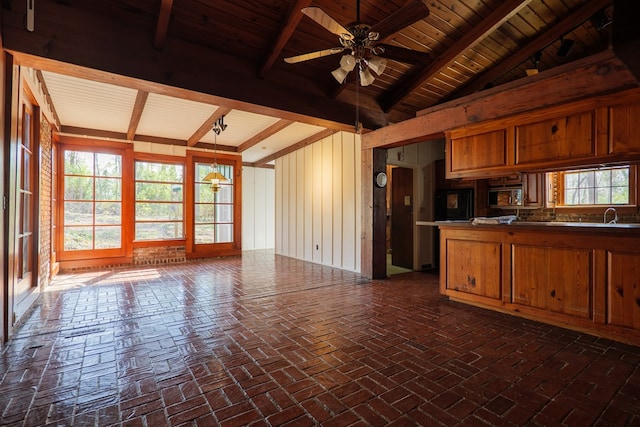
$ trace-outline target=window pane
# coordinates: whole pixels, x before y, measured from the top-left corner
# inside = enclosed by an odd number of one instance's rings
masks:
[[[231,242],[233,241],[233,224],[217,224],[216,227],[216,234],[215,239],[216,243],[220,243]]]
[[[611,202],[613,204],[629,204],[629,191],[628,187],[613,187],[611,190],[612,195]]]
[[[64,208],[65,212],[64,219],[64,225],[89,225],[93,224],[93,202],[64,202]]]
[[[95,202],[95,224],[107,225],[118,225],[122,223],[121,216],[121,203],[117,202]]]
[[[565,188],[569,188],[573,189],[574,188],[578,188],[579,179],[579,175],[580,174],[567,172],[564,176],[565,180]]]
[[[225,185],[223,184],[217,194],[216,202],[221,203],[233,203],[233,187],[229,185]]]
[[[611,203],[611,190],[608,186],[607,188],[597,188],[596,190],[596,194],[597,198],[595,203],[598,204],[607,204]]]
[[[210,224],[195,224],[195,240],[196,244],[205,244],[214,243],[214,225]]]
[[[579,175],[579,186],[582,188],[589,187],[593,187],[594,185],[594,172],[592,171],[588,171],[584,172],[580,172]]]
[[[611,171],[609,170],[604,170],[602,171],[596,171],[595,174],[595,183],[596,187],[607,187],[611,186]]]
[[[183,231],[183,226],[182,222],[155,222],[153,223],[138,223],[136,226],[136,240],[151,240],[174,239],[181,238],[184,236]]]
[[[67,150],[64,154],[65,163],[64,166],[64,174],[69,175],[87,175],[91,176],[94,175],[94,157],[93,153]]]
[[[121,230],[120,226],[95,226],[95,249],[106,249],[121,248]]]
[[[157,183],[143,182],[136,182],[136,200],[153,201],[182,201],[182,185],[180,184]]]
[[[89,177],[66,176],[64,182],[64,198],[67,200],[93,200],[93,178]]]
[[[169,220],[178,220],[182,221],[183,216],[182,211],[183,206],[182,203],[152,203],[138,202],[136,205],[136,221]]]
[[[214,204],[197,204],[195,207],[195,223],[212,223],[214,220]]]
[[[213,203],[214,201],[215,194],[212,190],[210,184],[196,183],[195,186],[195,201],[205,203]]]
[[[95,200],[121,200],[121,179],[107,178],[96,178],[95,182],[96,188]]]
[[[580,189],[579,192],[579,204],[593,204],[594,197],[593,196],[593,189],[591,188],[589,189]]]
[[[215,221],[218,223],[222,222],[229,223],[233,222],[233,205],[218,205],[215,212]]]
[[[135,180],[145,181],[174,182],[179,183],[183,182],[183,166],[179,165],[136,161]]]
[[[70,251],[75,250],[89,250],[93,249],[93,227],[89,226],[90,227],[65,227],[64,232],[64,250]]]
[[[109,177],[122,177],[121,168],[121,156],[113,154],[101,153],[96,153],[95,157],[96,167],[96,176]]]
[[[629,182],[629,171],[628,167],[623,169],[614,169],[610,172],[612,172],[612,186],[628,186]]]

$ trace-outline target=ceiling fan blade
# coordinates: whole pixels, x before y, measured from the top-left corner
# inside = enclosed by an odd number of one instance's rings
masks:
[[[391,15],[371,27],[370,32],[376,32],[380,34],[380,40],[381,40],[426,17],[429,15],[429,10],[424,0],[413,0]]]
[[[337,35],[341,36],[344,34],[351,34],[347,29],[336,21],[330,16],[321,9],[317,7],[308,7],[301,9],[302,13],[303,13],[329,31]]]
[[[385,52],[377,53],[378,56],[404,63],[411,64],[427,64],[431,58],[430,54],[425,52],[417,51],[400,47],[387,44],[377,44],[376,47],[383,47]]]
[[[284,61],[291,64],[305,61],[335,54],[342,52],[346,48],[340,47],[332,48],[299,55],[291,57],[285,58]]]

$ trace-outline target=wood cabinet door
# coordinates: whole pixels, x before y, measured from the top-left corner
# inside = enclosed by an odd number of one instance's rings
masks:
[[[595,120],[593,111],[587,112],[525,125],[516,126],[516,164],[523,165],[589,157],[595,156]]]
[[[611,107],[609,117],[610,121],[609,126],[609,154],[640,152],[640,120],[637,119],[640,117],[640,104],[631,104]]]
[[[446,243],[446,270],[447,278],[446,289],[500,300],[502,287],[501,274],[502,259],[501,254],[502,243],[496,242],[484,242],[448,239]]]
[[[448,157],[450,161],[450,166],[449,170],[455,177],[455,172],[461,172],[489,168],[502,167],[507,165],[507,141],[505,128],[499,130],[475,135],[452,138],[450,140]]]
[[[539,173],[537,174],[523,174],[522,178],[523,186],[523,191],[524,205],[530,207],[543,207],[543,178],[544,174]]]
[[[608,252],[607,297],[608,304],[607,311],[607,323],[619,326],[622,326],[640,330],[640,253]]]
[[[591,250],[553,248],[549,247],[514,244],[512,248],[513,261],[512,266],[512,291],[513,303],[583,318],[591,318],[592,260]]]

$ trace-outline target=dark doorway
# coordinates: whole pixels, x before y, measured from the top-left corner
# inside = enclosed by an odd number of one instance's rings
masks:
[[[413,269],[413,206],[414,202],[413,197],[413,170],[409,168],[397,167],[392,168],[391,191],[391,225],[390,229],[391,241],[392,265],[409,269]]]

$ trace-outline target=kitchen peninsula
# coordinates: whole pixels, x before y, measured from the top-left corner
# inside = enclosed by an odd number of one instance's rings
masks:
[[[477,225],[461,222],[440,222],[441,237],[440,292],[451,299],[602,336],[640,346],[640,235],[640,224],[539,223],[531,222],[521,223],[515,222],[510,225]]]

